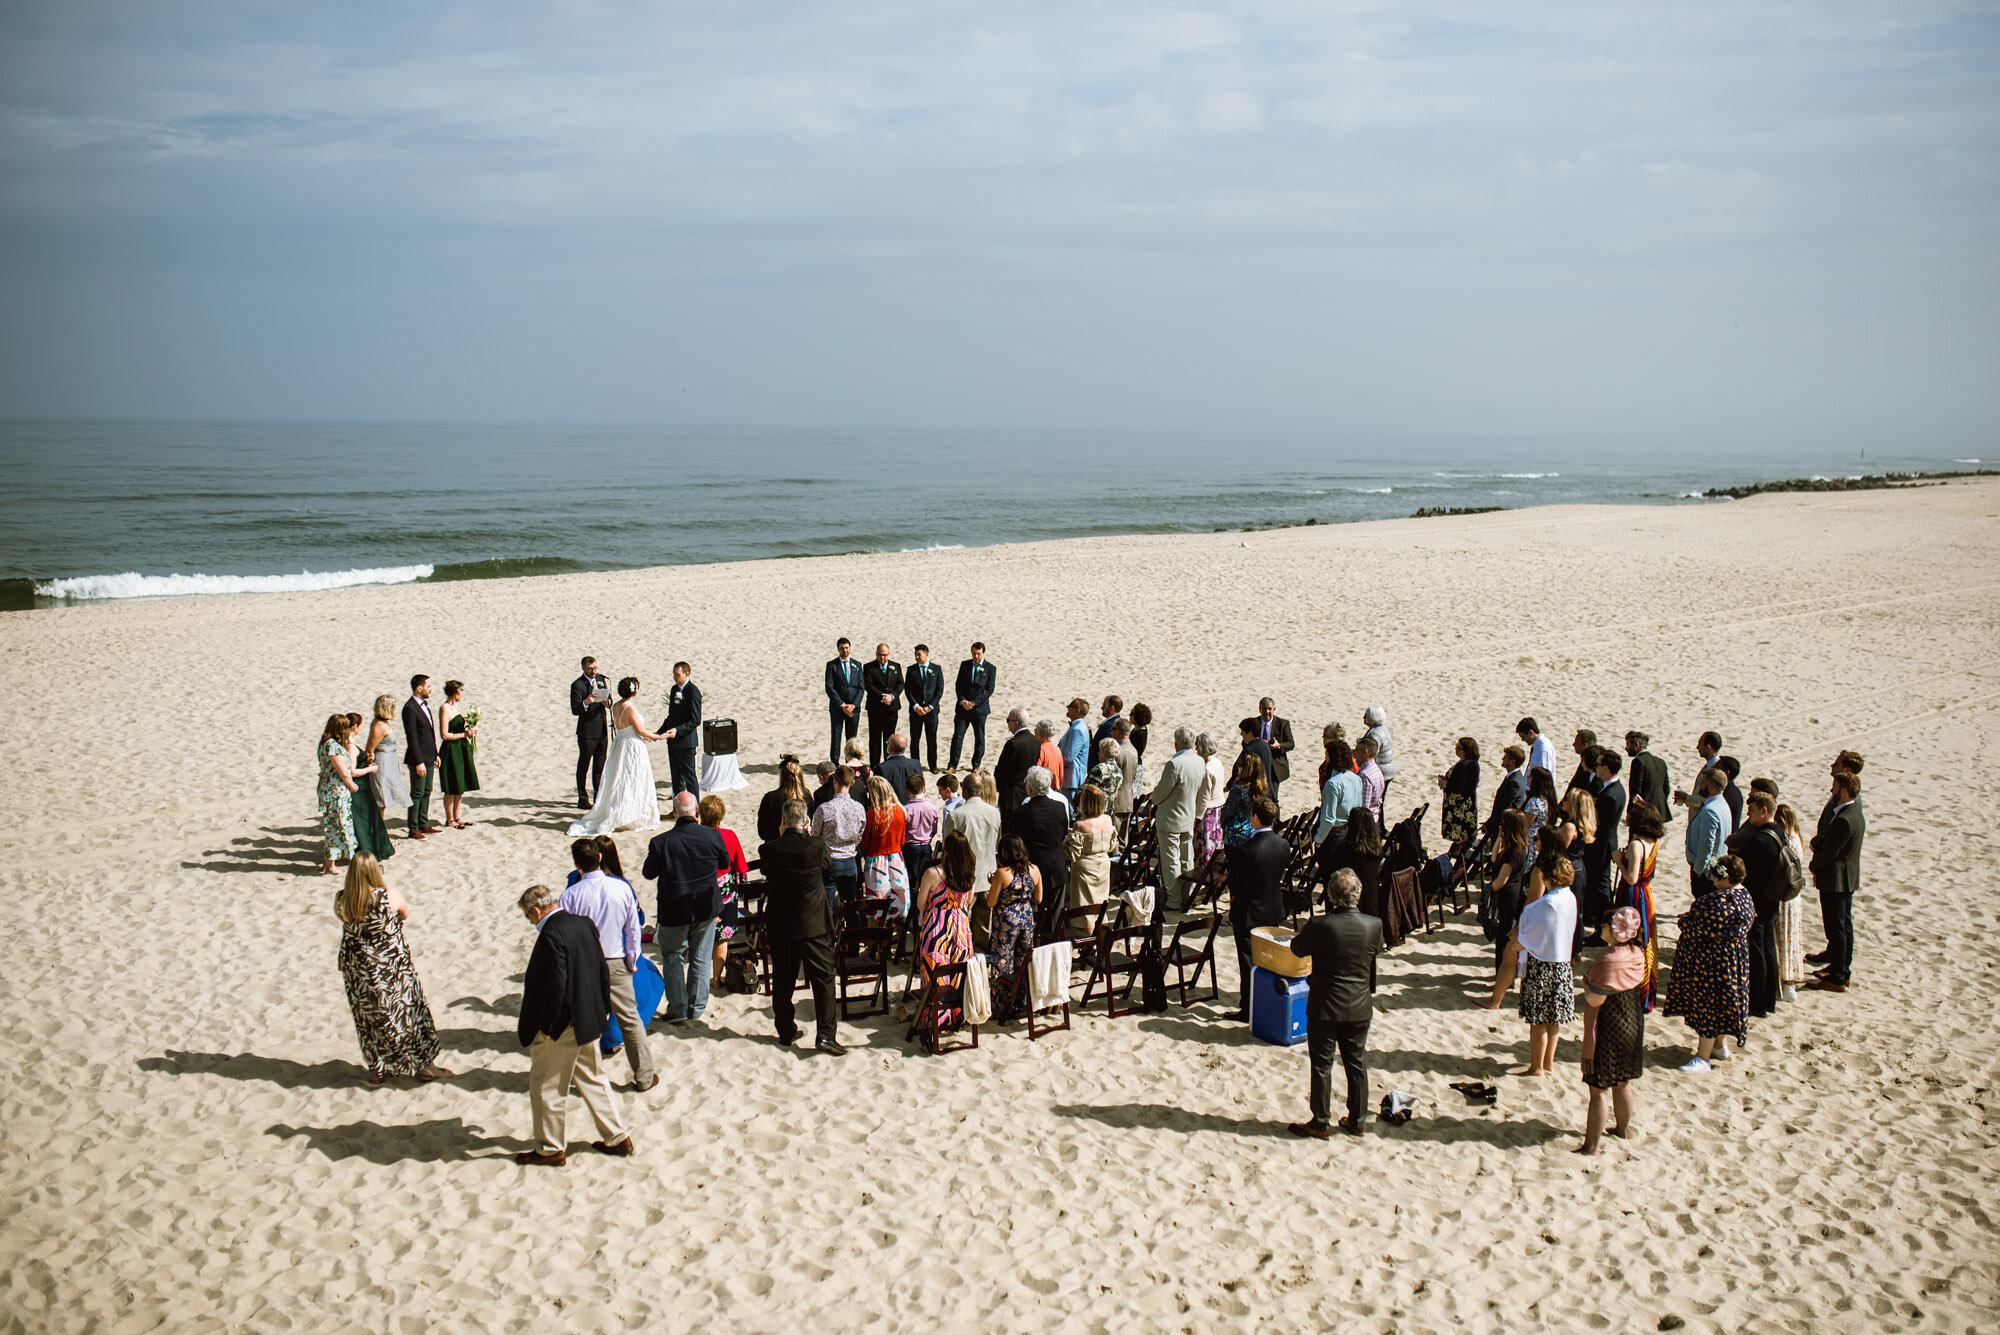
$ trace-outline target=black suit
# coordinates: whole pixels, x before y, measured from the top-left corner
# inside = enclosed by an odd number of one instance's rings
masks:
[[[1744,886],[1750,893],[1756,913],[1748,938],[1750,1013],[1757,1018],[1767,1016],[1775,1009],[1780,985],[1780,969],[1775,940],[1775,923],[1781,902],[1772,893],[1772,881],[1782,862],[1781,832],[1774,824],[1748,825],[1730,835],[1726,848],[1745,862]]]
[[[413,833],[429,827],[429,799],[436,779],[438,752],[434,720],[427,704],[413,696],[402,705],[401,717],[405,735],[404,762],[408,768],[411,804],[407,810],[408,829]]]
[[[596,1042],[606,1030],[610,1008],[610,977],[597,931],[590,919],[560,909],[540,922],[538,937],[527,966],[517,1032],[521,1045],[528,1048],[539,1034],[554,1038],[573,1027],[578,1045]]]
[[[1666,763],[1649,751],[1643,751],[1630,759],[1629,768],[1631,798],[1643,801],[1651,805],[1664,823],[1672,821],[1671,783]]]
[[[768,893],[766,919],[773,973],[773,1016],[780,1042],[789,1046],[799,1035],[793,998],[801,966],[811,987],[817,1021],[817,1042],[835,1042],[837,1027],[832,923],[823,873],[828,861],[824,840],[792,829],[759,846],[759,858]]]
[[[1114,739],[1114,730],[1116,722],[1123,716],[1119,713],[1104,718],[1093,734],[1089,751],[1086,760],[1086,772],[1099,761],[1098,751],[1104,741]]]
[[[869,722],[870,765],[878,768],[887,752],[888,739],[896,731],[903,688],[902,667],[893,661],[877,663],[872,661],[863,667],[863,683],[866,694],[865,706]],[[882,699],[885,694],[890,698],[886,704]]]
[[[1852,902],[1859,883],[1860,856],[1865,834],[1865,816],[1858,798],[1838,808],[1831,801],[1821,815],[1817,832],[1811,841],[1810,876],[1819,893],[1827,939],[1828,981],[1850,981],[1854,948]]]
[[[607,684],[603,675],[580,675],[570,686],[570,708],[577,719],[576,732],[578,755],[576,774],[578,805],[587,809],[597,788],[600,784],[608,750],[608,704],[589,700],[594,690]]]
[[[1618,842],[1618,827],[1624,815],[1627,797],[1623,784],[1614,778],[1594,794],[1597,819],[1597,834],[1586,855],[1586,868],[1589,879],[1588,895],[1579,896],[1578,930],[1593,929],[1610,913],[1616,884],[1615,853]]]
[[[971,766],[977,769],[983,759],[985,744],[985,726],[997,678],[995,664],[985,661],[976,664],[969,658],[960,663],[955,684],[955,705],[950,764],[954,770],[959,766],[964,735],[969,726],[975,736]]]
[[[1053,797],[1039,796],[1028,799],[1015,810],[1009,830],[1022,838],[1031,859],[1042,875],[1043,900],[1040,909],[1039,939],[1053,939],[1048,929],[1062,909],[1066,890],[1068,814],[1063,804]]]
[[[1365,1045],[1372,1017],[1372,995],[1375,989],[1377,956],[1383,947],[1383,921],[1355,910],[1337,909],[1309,920],[1292,941],[1293,953],[1312,958],[1308,1020],[1309,1059],[1311,1066],[1310,1102],[1312,1121],[1325,1126],[1331,1121],[1331,1073],[1336,1051],[1346,1070],[1348,1116],[1357,1128],[1365,1117],[1369,1094]]]
[[[657,732],[673,731],[675,735],[668,743],[672,792],[688,792],[700,797],[699,749],[702,714],[702,698],[698,687],[691,681],[675,686],[670,694],[669,712]]]
[[[944,692],[941,669],[936,663],[927,662],[922,664],[911,663],[904,673],[904,691],[910,705],[910,754],[912,758],[928,757],[922,762],[933,771],[937,769],[937,719]]]
[[[1028,770],[1034,767],[1039,758],[1041,742],[1032,729],[1024,727],[1011,735],[1003,746],[993,771],[993,777],[998,790],[998,804],[1002,814],[1004,832],[1013,832],[1019,808],[1026,796],[1025,782]]]
[[[1239,966],[1241,1009],[1248,1009],[1251,986],[1251,929],[1278,925],[1285,918],[1281,879],[1292,855],[1288,842],[1269,827],[1257,830],[1248,841],[1227,852],[1231,923]]]
[[[888,782],[899,803],[907,804],[909,800],[908,781],[913,775],[922,774],[922,767],[907,755],[897,754],[883,759],[876,767],[876,772]]]
[[[861,665],[851,658],[843,660],[837,657],[827,663],[824,676],[825,691],[828,698],[831,730],[829,757],[836,764],[841,763],[842,741],[854,738],[858,731],[860,710],[865,698]],[[855,706],[855,713],[847,713],[844,706]]]
[[[1243,744],[1243,752],[1257,756],[1263,765],[1269,788],[1269,794],[1275,805],[1279,800],[1279,780],[1275,772],[1277,767],[1276,759],[1271,750],[1261,739],[1254,739]]]
[[[1526,799],[1525,768],[1505,773],[1501,782],[1496,789],[1487,824],[1488,831],[1497,828],[1497,820],[1504,812],[1522,808]]]
[[[1267,724],[1259,718],[1259,740],[1266,740],[1272,759],[1272,769],[1268,776],[1275,790],[1276,785],[1289,777],[1289,754],[1294,748],[1293,732],[1288,720],[1275,715]],[[1268,727],[1269,739],[1263,738],[1261,730]]]

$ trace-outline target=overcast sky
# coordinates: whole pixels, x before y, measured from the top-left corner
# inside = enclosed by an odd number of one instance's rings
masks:
[[[1559,436],[1633,442],[1716,437],[1970,447],[1991,442],[2000,417],[2000,13],[1991,4],[1895,3],[1108,3],[284,4],[49,0],[0,8],[0,413],[1244,428]]]

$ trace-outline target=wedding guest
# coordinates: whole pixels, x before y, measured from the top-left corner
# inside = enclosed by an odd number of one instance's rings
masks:
[[[1383,947],[1383,921],[1358,910],[1361,888],[1352,871],[1341,869],[1328,886],[1328,913],[1309,919],[1290,943],[1293,953],[1311,959],[1307,1020],[1310,1072],[1309,1121],[1288,1126],[1293,1135],[1322,1139],[1331,1137],[1331,1071],[1337,1051],[1346,1077],[1346,1112],[1337,1125],[1348,1135],[1361,1136],[1369,1098],[1366,1055],[1378,956]]]
[[[818,807],[834,795],[833,775],[839,767],[835,760],[819,761],[816,767],[817,786],[810,796],[809,809],[816,812]]]
[[[845,636],[836,641],[837,656],[827,662],[824,673],[824,688],[828,703],[830,726],[829,760],[837,765],[841,761],[843,742],[854,738],[858,733],[860,711],[866,697],[861,668],[851,657],[851,643]]]
[[[825,889],[827,845],[810,831],[810,818],[804,802],[792,798],[782,806],[780,834],[760,846],[760,866],[766,886],[766,930],[771,956],[773,1016],[780,1048],[790,1048],[800,1036],[793,996],[802,966],[815,1004],[817,1049],[837,1057],[846,1054],[837,1037],[834,918]]]
[[[923,753],[929,757],[923,762],[933,774],[937,771],[937,734],[938,712],[943,696],[941,669],[931,662],[928,647],[919,643],[914,649],[914,660],[904,673],[905,694],[909,704],[911,751],[912,759],[920,759]]]
[[[999,843],[994,871],[989,878],[984,899],[991,915],[991,952],[994,962],[991,984],[994,1023],[1003,1024],[1019,1016],[1028,1004],[1024,966],[1035,945],[1035,907],[1043,898],[1040,873],[1019,834],[1007,834]]]
[[[408,838],[420,838],[443,829],[430,820],[429,802],[436,776],[438,753],[436,721],[430,701],[433,689],[427,675],[417,674],[411,678],[411,698],[403,703],[401,715],[405,738],[404,759],[409,771],[410,805],[406,814]]]
[[[1615,850],[1618,844],[1618,828],[1624,817],[1628,794],[1618,776],[1624,761],[1614,750],[1598,747],[1589,755],[1594,777],[1594,799],[1596,832],[1585,861],[1591,875],[1579,893],[1581,922],[1593,932],[1612,907],[1616,886]]]
[[[1274,787],[1290,777],[1289,754],[1296,748],[1290,721],[1277,716],[1274,698],[1267,696],[1260,698],[1258,709],[1259,736],[1272,754]]]
[[[1780,985],[1775,935],[1779,903],[1776,880],[1782,874],[1783,840],[1776,823],[1775,800],[1765,792],[1751,792],[1745,803],[1745,824],[1729,838],[1725,847],[1745,863],[1744,884],[1756,911],[1748,937],[1749,1003],[1751,1018],[1767,1018],[1776,1007]]]
[[[1575,1018],[1575,982],[1571,961],[1575,945],[1577,905],[1570,887],[1571,863],[1561,855],[1551,855],[1537,865],[1546,883],[1542,895],[1523,906],[1514,934],[1519,946],[1520,1015],[1529,1026],[1528,1075],[1545,1076],[1552,1073],[1560,1028]]]
[[[1525,749],[1526,766],[1530,770],[1536,767],[1546,768],[1553,774],[1555,766],[1553,748],[1543,735],[1537,721],[1532,717],[1523,717],[1516,726],[1516,733]]]
[[[1074,807],[1078,792],[1087,780],[1087,772],[1090,766],[1091,742],[1086,723],[1089,707],[1083,698],[1075,697],[1067,705],[1068,725],[1058,744],[1063,758],[1063,790]]]
[[[1197,794],[1198,815],[1195,836],[1195,864],[1197,868],[1205,867],[1210,859],[1222,848],[1221,812],[1228,791],[1228,776],[1217,752],[1215,741],[1208,732],[1196,734],[1194,749],[1203,766],[1203,779]]]
[[[941,818],[947,818],[966,800],[960,790],[960,782],[957,776],[948,772],[939,776],[937,785]]]
[[[873,775],[873,771],[864,761],[864,751],[859,741],[851,741],[846,744],[844,763],[850,774],[850,792],[857,794],[865,793],[868,781]]]
[[[1222,822],[1225,851],[1237,848],[1249,842],[1255,833],[1253,806],[1258,799],[1269,799],[1269,788],[1262,760],[1247,749],[1237,757],[1224,803]]]
[[[1480,774],[1478,741],[1468,736],[1461,736],[1455,744],[1455,763],[1447,773],[1437,776],[1437,783],[1443,794],[1441,830],[1446,843],[1454,847],[1468,845],[1477,835],[1479,821],[1476,808]]]
[[[1696,781],[1696,794],[1700,800],[1691,815],[1685,837],[1685,850],[1693,891],[1697,897],[1707,892],[1710,866],[1726,851],[1726,842],[1736,826],[1722,795],[1725,779],[1720,770],[1710,768],[1703,771]]]
[[[1013,829],[1022,839],[1037,870],[1046,920],[1053,922],[1064,901],[1067,877],[1066,843],[1069,826],[1069,813],[1059,800],[1051,795],[1051,776],[1044,767],[1037,765],[1029,770],[1026,779],[1026,799],[1017,811]]]
[[[1141,756],[1131,741],[1132,724],[1129,719],[1121,718],[1114,722],[1113,737],[1121,779],[1115,793],[1111,793],[1113,814],[1130,818],[1140,794]]]
[[[1665,761],[1648,750],[1649,736],[1636,730],[1625,733],[1625,749],[1630,761],[1628,768],[1631,795],[1635,800],[1643,799],[1650,805],[1663,826],[1672,820],[1672,787]]]
[[[986,886],[995,868],[1002,827],[1001,814],[993,800],[995,793],[990,777],[976,770],[967,774],[964,781],[965,800],[945,820],[946,833],[960,833],[967,839],[975,854],[975,885]],[[990,911],[983,893],[974,900],[972,922],[975,945],[984,948],[990,939]]]
[[[1833,774],[1829,803],[1811,843],[1810,877],[1819,895],[1827,941],[1822,976],[1806,986],[1814,990],[1844,992],[1850,984],[1854,951],[1852,904],[1859,882],[1860,856],[1866,828],[1860,797],[1861,780],[1857,771],[1839,770]]]
[[[1669,976],[1663,1015],[1683,1018],[1698,1036],[1695,1054],[1680,1070],[1688,1074],[1709,1071],[1711,1060],[1726,1060],[1729,1054],[1725,1039],[1733,1035],[1739,1043],[1746,1041],[1749,1006],[1749,932],[1757,911],[1742,883],[1744,868],[1741,858],[1725,853],[1711,864],[1707,890],[1697,895],[1689,911],[1681,916],[1673,968]]]
[[[1713,731],[1708,731],[1701,734],[1697,741],[1695,749],[1700,760],[1700,771],[1709,768],[1720,754],[1723,742],[1720,734]],[[1691,812],[1703,803],[1698,792],[1692,795],[1686,791],[1676,790],[1672,800],[1675,805],[1688,807]]]
[[[1057,730],[1053,720],[1043,719],[1035,724],[1035,734],[1040,742],[1037,764],[1048,770],[1051,777],[1051,792],[1060,793],[1068,786],[1065,782],[1066,769],[1064,755],[1057,741]]]
[[[1277,807],[1268,796],[1259,796],[1251,803],[1252,836],[1247,842],[1229,851],[1230,920],[1239,970],[1239,1007],[1225,1018],[1247,1021],[1252,987],[1252,929],[1279,925],[1285,917],[1281,879],[1292,853],[1287,842],[1271,828],[1278,816]],[[1255,756],[1244,758],[1256,762]]]
[[[658,733],[666,740],[670,765],[670,787],[675,794],[685,792],[701,798],[699,754],[702,718],[702,693],[691,680],[691,665],[684,661],[674,663],[672,670],[673,685],[669,690],[668,711]]]
[[[446,824],[452,828],[465,829],[467,824],[463,819],[463,794],[480,788],[471,743],[478,729],[464,722],[463,682],[448,679],[444,688],[445,698],[439,713],[439,730],[440,742],[438,764],[439,784],[444,797]]]
[[[1319,818],[1315,827],[1314,841],[1319,850],[1316,860],[1322,882],[1330,873],[1332,852],[1337,845],[1336,832],[1343,831],[1352,812],[1363,807],[1365,794],[1361,778],[1354,768],[1352,755],[1345,740],[1337,737],[1327,742],[1328,776],[1322,783]]]
[[[1586,886],[1588,875],[1587,864],[1588,856],[1598,836],[1596,796],[1584,790],[1572,791],[1563,804],[1563,819],[1560,823],[1558,844],[1572,864],[1572,888]]]
[[[787,801],[811,802],[800,761],[794,756],[787,754],[780,761],[777,786],[761,798],[757,819],[757,830],[760,844],[774,841],[782,831],[782,807]]]
[[[1781,985],[1781,999],[1787,1002],[1796,1001],[1796,989],[1806,982],[1805,930],[1801,895],[1780,903],[1775,935]],[[1777,821],[1783,836],[1802,867],[1810,864],[1797,813],[1789,805],[1781,804],[1776,809]]]
[[[1531,862],[1537,855],[1542,828],[1559,805],[1551,773],[1545,768],[1533,767],[1528,770],[1527,796],[1520,809],[1529,817],[1528,854]]]
[[[827,883],[831,911],[835,921],[839,921],[841,904],[859,899],[861,891],[859,848],[867,826],[867,811],[850,796],[853,780],[852,771],[842,766],[834,770],[830,780],[831,791],[812,813],[810,831],[814,837],[824,840],[828,852]]]
[[[1383,917],[1383,897],[1380,875],[1385,853],[1385,844],[1379,827],[1366,807],[1358,807],[1350,811],[1344,831],[1337,841],[1327,841],[1332,850],[1327,860],[1330,871],[1345,868],[1354,872],[1360,886],[1359,909],[1370,917]]]
[[[1147,745],[1152,712],[1144,702],[1137,702],[1131,708],[1128,715],[1130,726],[1129,740],[1139,762],[1134,775],[1135,793],[1144,783],[1138,776],[1143,775],[1143,760]]]
[[[374,854],[378,860],[386,860],[395,853],[374,791],[373,778],[379,772],[363,740],[372,727],[364,733],[362,715],[350,712],[346,717],[350,727],[349,744],[349,777],[356,782],[350,797],[357,849]]]
[[[576,875],[558,897],[562,910],[588,919],[596,930],[608,977],[610,1013],[618,1019],[624,1050],[632,1072],[636,1092],[647,1092],[659,1083],[646,1040],[645,1025],[640,1018],[633,980],[640,959],[640,925],[636,895],[629,883],[604,873],[604,837],[575,839],[570,848]]]
[[[1266,794],[1275,803],[1279,801],[1278,786],[1275,777],[1276,760],[1269,747],[1259,738],[1260,721],[1252,717],[1241,720],[1239,724],[1240,754],[1254,756],[1260,762],[1266,785]]]
[[[935,842],[939,834],[943,817],[939,808],[927,795],[928,781],[920,770],[907,779],[908,798],[904,804],[906,821],[905,842],[901,853],[912,885],[921,885],[923,876],[932,859]]]
[[[923,768],[907,754],[908,740],[902,733],[892,733],[885,742],[886,754],[877,765],[876,773],[887,781],[897,802],[907,805],[911,795],[910,779],[923,775]]]
[[[410,796],[395,729],[396,703],[393,696],[385,694],[377,697],[373,705],[374,720],[370,726],[367,749],[374,772],[370,779],[385,844],[388,838],[386,823],[392,810],[408,808]]]
[[[1116,798],[1123,783],[1124,770],[1121,763],[1117,740],[1111,736],[1097,744],[1098,762],[1090,769],[1086,782],[1099,788],[1105,794],[1112,813],[1117,814]]]
[[[1581,1054],[1581,1076],[1590,1093],[1585,1136],[1578,1152],[1596,1156],[1609,1110],[1614,1120],[1609,1134],[1626,1139],[1635,1107],[1631,1083],[1643,1074],[1644,1026],[1649,986],[1647,959],[1636,939],[1640,931],[1639,910],[1620,906],[1602,925],[1599,932],[1609,948],[1593,965],[1585,978],[1585,1006]],[[1657,816],[1648,817],[1657,826]]]
[[[896,732],[904,689],[903,668],[891,659],[888,643],[880,643],[876,648],[874,661],[864,667],[862,676],[869,726],[869,765],[879,768],[885,758],[888,738]]]
[[[317,794],[320,826],[325,854],[322,860],[322,874],[336,875],[336,864],[345,862],[354,855],[356,848],[352,796],[357,786],[351,774],[351,753],[347,744],[354,729],[343,712],[328,717],[318,744],[318,781]]]
[[[1513,936],[1526,895],[1532,861],[1527,850],[1526,841],[1529,818],[1524,811],[1501,812],[1493,857],[1493,877],[1484,890],[1494,923],[1495,980],[1487,1009],[1499,1009],[1515,977],[1518,946]]]
[[[1169,907],[1185,907],[1186,880],[1194,872],[1194,826],[1201,811],[1198,798],[1207,773],[1200,757],[1193,751],[1194,731],[1184,726],[1176,728],[1173,738],[1175,753],[1163,766],[1160,780],[1149,796],[1155,812],[1159,895],[1155,902],[1154,921],[1159,922]]]
[[[610,981],[596,928],[587,918],[562,910],[555,891],[537,884],[522,894],[517,903],[539,934],[525,973],[517,1033],[530,1058],[529,1085],[536,1148],[516,1154],[517,1163],[561,1167],[567,1158],[566,1113],[572,1084],[602,1137],[592,1145],[601,1153],[622,1157],[633,1154],[634,1144],[620,1117],[614,1093],[603,1071],[599,1043],[611,1008]]]
[[[1067,909],[1094,907],[1108,900],[1110,887],[1110,857],[1115,837],[1104,792],[1093,784],[1087,784],[1078,792],[1077,819],[1065,839]],[[1072,934],[1080,937],[1086,934],[1080,926],[1072,925]]]
[[[1730,810],[1734,828],[1740,829],[1744,822],[1744,794],[1737,784],[1741,771],[1740,763],[1734,757],[1723,755],[1716,757],[1714,767],[1721,771],[1726,779],[1723,796]]]
[[[938,863],[927,870],[918,890],[918,930],[916,960],[919,988],[927,988],[942,969],[969,962],[974,950],[969,908],[977,886],[975,852],[963,834],[955,831],[945,835]],[[940,1015],[940,1029],[954,1028],[963,1021],[962,1007],[947,1007]]]
[[[1121,697],[1114,695],[1106,695],[1100,705],[1101,721],[1092,738],[1092,749],[1095,754],[1105,741],[1113,738],[1115,725],[1122,716],[1123,704]]]
[[[717,831],[699,823],[697,801],[689,792],[674,795],[674,824],[651,840],[641,874],[658,883],[655,937],[665,982],[663,1005],[667,1024],[685,1027],[699,1022],[709,999],[713,947],[720,909],[719,873],[731,869],[730,850]]]
[[[610,700],[608,680],[597,672],[597,659],[586,654],[581,661],[581,674],[570,686],[570,708],[577,720],[575,730],[578,753],[576,772],[577,803],[578,809],[589,810],[601,785],[608,750],[609,730],[607,719]]]
[[[900,917],[907,913],[910,901],[910,882],[902,854],[907,832],[907,816],[887,781],[876,774],[867,783],[863,834],[858,849],[864,895],[890,901],[892,915]]]
[[[1009,711],[1006,717],[1006,725],[1009,735],[1002,745],[993,774],[999,792],[998,801],[1004,824],[1009,829],[1026,794],[1025,781],[1028,770],[1036,764],[1041,742],[1028,727],[1024,711],[1017,708]]]
[[[1379,766],[1373,742],[1365,735],[1354,748],[1358,774],[1362,782],[1363,794],[1363,806],[1370,810],[1379,824],[1383,823],[1383,810],[1386,792],[1386,780]]]
[[[1328,723],[1323,729],[1322,737],[1323,747],[1323,758],[1318,771],[1317,784],[1322,788],[1335,771],[1333,756],[1333,743],[1337,741],[1345,743],[1346,739],[1344,727],[1338,723]],[[1351,769],[1351,748],[1349,752]]]
[[[955,686],[955,705],[950,768],[959,769],[965,733],[971,729],[974,740],[971,764],[975,770],[982,764],[985,746],[985,728],[997,679],[997,667],[985,661],[985,645],[975,642],[971,647],[970,656],[959,665]]]
[[[370,1084],[380,1084],[390,1076],[412,1076],[425,1081],[451,1078],[453,1073],[435,1064],[440,1047],[431,1013],[401,928],[410,915],[409,906],[395,890],[387,886],[376,858],[364,850],[355,854],[334,907],[342,928],[338,962]]]
[[[748,865],[739,835],[723,826],[727,814],[726,805],[719,795],[709,794],[699,798],[696,808],[697,818],[702,825],[716,832],[722,839],[729,856],[729,866],[716,873],[719,901],[715,938],[712,950],[711,979],[725,975],[728,957],[728,943],[735,938],[742,921],[738,895],[748,878]]]
[[[1597,737],[1594,731],[1586,728],[1576,730],[1573,741],[1573,752],[1579,758],[1575,770],[1564,790],[1564,795],[1579,788],[1586,788],[1595,791],[1595,768],[1592,754],[1597,748]]]
[[[1384,791],[1396,776],[1396,767],[1394,759],[1392,739],[1386,725],[1386,713],[1380,705],[1368,705],[1364,712],[1365,731],[1362,739],[1373,744],[1375,762],[1382,776]],[[1377,803],[1376,814],[1379,822],[1382,815],[1381,803]]]
[[[1526,751],[1520,745],[1509,744],[1502,752],[1503,775],[1496,788],[1490,813],[1486,823],[1488,829],[1495,828],[1502,812],[1519,808],[1524,804],[1527,792]]]
[[[1619,887],[1615,904],[1618,909],[1631,908],[1638,916],[1638,927],[1631,943],[1643,956],[1645,967],[1642,1009],[1648,1013],[1653,1009],[1658,956],[1652,883],[1656,871],[1659,842],[1664,833],[1664,825],[1658,813],[1644,799],[1634,799],[1627,815],[1628,840],[1618,857]]]

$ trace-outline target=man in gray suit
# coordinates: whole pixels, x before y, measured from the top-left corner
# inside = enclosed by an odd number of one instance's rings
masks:
[[[1160,894],[1155,904],[1154,921],[1160,922],[1170,902],[1177,907],[1181,901],[1183,883],[1193,866],[1193,827],[1198,814],[1196,801],[1205,776],[1204,762],[1193,750],[1193,730],[1179,726],[1174,733],[1175,754],[1164,764],[1159,781],[1149,797],[1154,805],[1159,859]]]
[[[1376,977],[1376,957],[1383,945],[1382,920],[1357,911],[1361,883],[1351,868],[1337,870],[1328,889],[1329,913],[1310,919],[1291,942],[1292,952],[1312,959],[1308,1013],[1311,1121],[1289,1125],[1293,1135],[1322,1139],[1331,1137],[1331,1070],[1337,1052],[1345,1070],[1347,1085],[1347,1113],[1338,1124],[1347,1135],[1360,1136],[1369,1095],[1366,1048]]]

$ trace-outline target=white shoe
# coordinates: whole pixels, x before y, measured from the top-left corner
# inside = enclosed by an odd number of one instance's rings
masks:
[[[1699,1073],[1706,1072],[1711,1069],[1708,1061],[1697,1056],[1692,1058],[1677,1070],[1682,1073]]]
[[[1731,1055],[1728,1049],[1722,1046],[1718,1046],[1712,1050],[1709,1061],[1714,1062],[1721,1062],[1729,1060]]]
[[[1782,1000],[1789,1003],[1797,1001],[1797,990],[1795,985],[1788,985],[1783,986],[1781,993]]]

